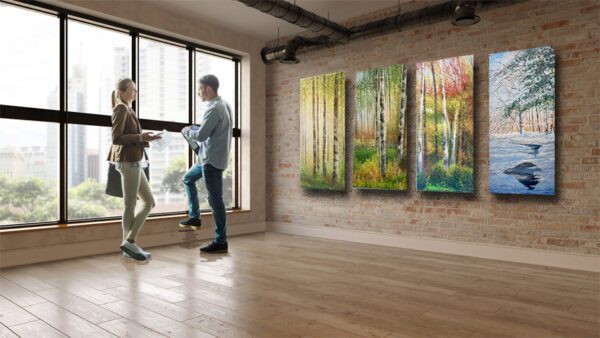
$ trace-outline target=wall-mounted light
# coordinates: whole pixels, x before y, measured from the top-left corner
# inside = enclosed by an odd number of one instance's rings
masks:
[[[457,0],[455,8],[454,6],[452,24],[456,26],[467,26],[475,24],[480,21],[480,17],[475,14],[475,7],[476,5],[475,0]]]

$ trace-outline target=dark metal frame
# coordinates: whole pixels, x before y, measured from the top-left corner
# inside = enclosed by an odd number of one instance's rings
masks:
[[[162,43],[167,43],[184,48],[188,51],[189,120],[185,123],[144,119],[140,119],[140,123],[148,130],[160,130],[165,129],[171,132],[178,132],[185,126],[195,122],[195,62],[196,52],[201,52],[215,56],[231,59],[235,64],[235,107],[236,121],[233,132],[235,152],[234,163],[235,170],[234,175],[234,209],[240,209],[240,173],[241,163],[240,146],[241,133],[239,121],[240,113],[240,68],[241,58],[237,55],[191,42],[85,14],[36,1],[14,0],[0,0],[0,2],[58,16],[60,25],[59,110],[32,108],[20,106],[0,105],[0,118],[42,122],[53,122],[59,124],[59,200],[58,213],[59,219],[55,221],[5,225],[0,228],[9,228],[102,221],[118,219],[120,217],[111,217],[88,219],[68,219],[68,129],[70,124],[104,127],[111,127],[111,117],[107,115],[74,112],[68,111],[67,83],[68,79],[68,21],[74,20],[131,35],[132,50],[132,78],[136,83],[138,75],[139,37],[149,38]],[[173,212],[152,214],[151,216],[158,216],[182,214],[184,210]],[[193,164],[193,152],[188,150],[188,168]]]

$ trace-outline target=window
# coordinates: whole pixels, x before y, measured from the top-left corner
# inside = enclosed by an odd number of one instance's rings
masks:
[[[111,143],[111,128],[107,127],[88,126],[72,124],[68,126],[67,158],[68,206],[68,219],[75,220],[122,216],[123,204],[121,199],[105,194],[105,190],[107,178],[108,164],[106,160]]]
[[[234,61],[228,58],[220,57],[197,51],[196,56],[196,89],[199,85],[198,80],[203,76],[209,74],[215,75],[219,80],[219,86],[218,93],[231,107],[235,111],[236,93],[236,66]],[[236,174],[235,159],[235,140],[232,140],[230,157],[227,169],[223,172],[223,197],[226,208],[230,208],[235,207],[234,178]],[[207,102],[202,102],[199,96],[195,94],[196,112],[196,121],[200,122],[206,109]],[[206,201],[201,201],[201,209],[209,209],[210,207]],[[206,189],[203,181],[199,187],[199,193],[205,193]],[[235,126],[236,114],[232,114],[232,125]]]
[[[232,109],[235,109],[236,95],[236,85],[235,81],[236,77],[235,71],[235,62],[230,59],[208,54],[198,51],[196,55],[196,90],[194,94],[196,105],[196,120],[201,121],[203,113],[206,108],[206,103],[201,101],[197,94],[198,80],[203,76],[209,74],[215,75],[219,80],[219,88],[218,92],[221,97],[231,105]],[[231,121],[234,126],[236,121]],[[235,119],[235,113],[233,117]]]
[[[0,225],[20,223],[45,222],[57,221],[58,217],[58,155],[59,151],[58,142],[58,124],[52,123],[0,119]],[[23,130],[34,130],[37,132],[24,134]]]
[[[160,151],[153,148],[146,149],[150,160],[150,184],[156,203],[153,213],[167,213],[187,210],[187,198],[183,189],[182,178],[188,167],[188,144],[183,138],[179,132],[169,132],[172,140],[168,147]]]
[[[195,112],[200,103],[194,100],[197,74],[214,73],[221,81],[220,95],[231,104],[233,121],[237,121],[237,104],[239,63],[237,56],[221,57],[204,52],[225,53],[202,46],[38,2],[7,3],[0,1],[0,124],[0,227],[16,227],[43,224],[72,223],[102,219],[118,219],[122,213],[122,200],[104,194],[108,167],[107,157],[111,142],[111,94],[117,81],[125,77],[131,78],[137,83],[139,91],[136,110],[144,130],[166,130],[172,137],[171,145],[161,151],[151,147],[146,149],[150,160],[150,185],[157,203],[151,215],[187,212],[187,203],[182,180],[184,173],[195,160],[186,141],[180,136],[180,130],[200,118]],[[237,195],[239,160],[239,135],[232,143],[230,164],[224,175],[224,200],[228,208],[238,208]],[[196,60],[201,70],[193,71],[189,60]],[[201,195],[206,196],[204,182],[200,180],[198,185]],[[201,209],[209,209],[206,199],[202,198]]]
[[[68,34],[68,90],[67,94],[69,111],[108,115],[112,115],[111,94],[118,80],[122,78],[131,78],[131,37],[126,34],[69,19]]]
[[[188,51],[184,48],[144,38],[139,39],[139,52],[140,56],[138,89],[139,93],[139,117],[145,119],[182,122],[187,122],[189,118],[189,107],[188,72],[189,56]]]
[[[0,4],[0,104],[38,108],[59,109],[59,43],[60,39],[59,28],[59,21],[58,17],[1,3]]]

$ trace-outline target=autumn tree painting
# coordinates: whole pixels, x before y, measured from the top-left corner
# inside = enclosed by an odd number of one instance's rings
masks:
[[[489,58],[489,165],[490,188],[491,193],[508,194],[555,195],[555,53],[552,47],[543,47],[491,54]]]
[[[342,71],[341,72],[301,79],[300,84],[300,137],[301,169],[300,178],[302,187],[308,189],[345,190],[345,75]]]
[[[407,171],[406,110],[407,105],[406,88],[406,67],[402,65],[394,65],[384,68],[376,68],[356,73],[356,90],[355,94],[356,112],[354,142],[353,187],[361,189],[376,189],[403,190],[407,189],[406,175]]]
[[[422,191],[453,192],[469,193],[473,191],[473,56],[469,55],[427,62],[417,63],[416,68],[416,92],[417,136],[417,190]]]

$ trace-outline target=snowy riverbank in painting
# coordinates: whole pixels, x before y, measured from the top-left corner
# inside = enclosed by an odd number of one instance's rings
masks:
[[[527,133],[521,134],[515,133],[513,134],[491,135],[489,147],[490,159],[489,173],[490,179],[490,192],[500,194],[555,195],[555,133]]]

